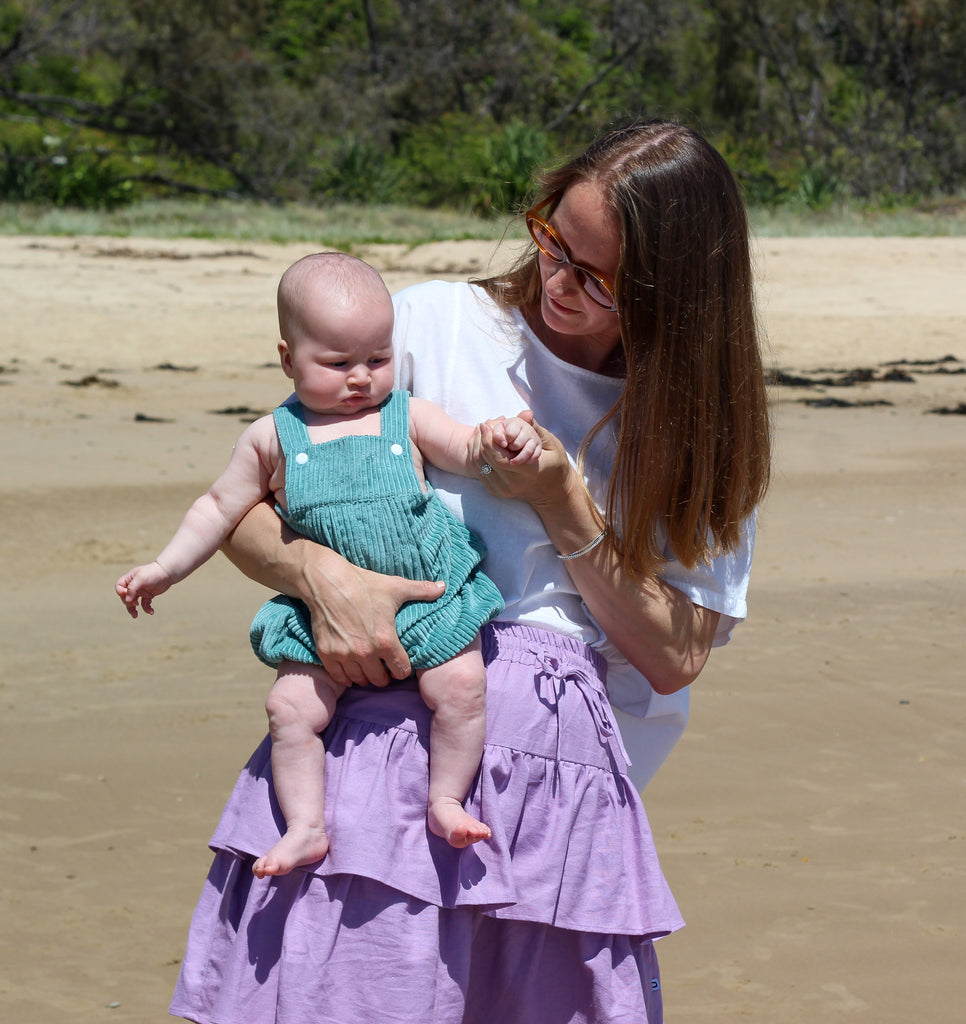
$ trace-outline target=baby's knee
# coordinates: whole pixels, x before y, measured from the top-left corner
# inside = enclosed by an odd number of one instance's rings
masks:
[[[310,727],[313,732],[319,732],[328,726],[337,701],[344,689],[334,684],[321,667],[292,663],[282,663],[276,681],[266,699],[265,705],[272,731],[294,725]]]
[[[427,701],[431,707],[438,708],[441,704],[454,713],[470,716],[485,713],[486,703],[486,685],[485,672],[473,670],[457,662],[445,665],[438,668],[429,688],[431,696]]]
[[[292,687],[276,683],[267,696],[265,702],[265,711],[271,724],[285,725],[301,718],[300,703]]]
[[[466,699],[485,698],[486,686],[486,679],[485,670],[481,664],[475,665],[466,659],[459,659],[449,664],[447,674],[448,689],[452,692],[464,695]]]
[[[306,671],[292,671],[291,667],[283,664],[265,702],[266,711],[270,719],[276,719],[280,721],[289,721],[303,718],[317,701],[312,676]]]

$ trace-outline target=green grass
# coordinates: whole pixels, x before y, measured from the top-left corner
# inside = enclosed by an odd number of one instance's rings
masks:
[[[144,201],[112,211],[94,211],[25,204],[0,204],[0,234],[16,234],[70,236],[103,235],[120,237],[203,238],[282,243],[311,242],[345,249],[357,245],[381,243],[416,245],[434,241],[461,239],[500,239],[506,231],[508,218],[486,219],[459,212],[394,206],[338,204],[323,207],[267,204],[243,200],[216,200],[204,201],[172,199]],[[521,227],[511,235],[523,236]]]
[[[93,211],[28,204],[0,204],[0,234],[176,238],[183,237],[283,243],[308,242],[345,249],[372,243],[393,243],[413,246],[439,240],[522,238],[522,224],[507,217],[487,219],[461,212],[386,205],[333,204],[328,206],[276,205],[240,200],[200,200],[170,199],[144,201],[112,211]],[[818,212],[788,206],[750,210],[752,229],[758,237],[795,236],[961,236],[966,234],[966,200],[948,200],[876,212],[841,204]]]
[[[966,236],[966,199],[949,198],[911,206],[877,210],[842,204],[834,205],[825,210],[809,211],[792,206],[780,206],[772,208],[754,208],[748,211],[753,232],[760,237],[822,237],[843,236],[866,237]]]

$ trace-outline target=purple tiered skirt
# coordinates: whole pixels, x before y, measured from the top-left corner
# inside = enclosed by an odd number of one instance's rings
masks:
[[[210,844],[216,856],[193,918],[186,953],[170,1013],[206,1024],[636,1024],[661,1021],[660,980],[651,940],[683,925],[659,866],[643,807],[625,773],[626,759],[604,690],[605,663],[594,651],[570,637],[499,622],[482,631],[488,684],[487,745],[466,808],[492,828],[493,839],[456,851],[425,826],[430,714],[413,683],[347,690],[326,735],[326,821],[331,847],[325,860],[280,878],[257,880],[250,871],[253,860],[276,842],[285,824],[272,792],[269,740],[263,742],[239,777]]]

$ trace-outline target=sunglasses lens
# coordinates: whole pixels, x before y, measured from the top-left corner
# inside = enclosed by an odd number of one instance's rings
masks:
[[[555,262],[560,263],[568,262],[566,254],[552,233],[548,230],[548,226],[539,219],[534,218],[528,221],[528,225],[532,238],[543,253]]]
[[[615,305],[614,297],[602,282],[579,267],[574,267],[575,275],[581,287],[590,298],[598,304],[607,309]]]

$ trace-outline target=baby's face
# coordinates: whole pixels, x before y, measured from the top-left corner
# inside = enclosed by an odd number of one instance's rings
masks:
[[[385,303],[353,310],[327,309],[324,326],[316,323],[319,328],[281,351],[283,368],[294,381],[296,393],[303,405],[319,414],[348,415],[378,406],[392,391],[394,380],[392,337],[393,309],[388,297]]]

